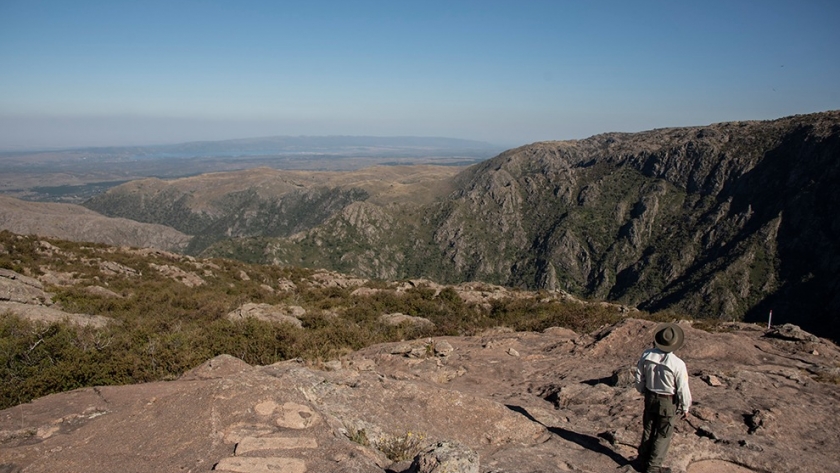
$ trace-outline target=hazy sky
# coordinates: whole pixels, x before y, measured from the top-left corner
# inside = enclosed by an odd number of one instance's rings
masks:
[[[470,138],[511,146],[540,140],[581,138],[606,131],[636,131],[665,126],[703,125],[722,121],[764,119],[840,108],[840,0],[572,1],[349,1],[79,1],[0,0],[0,148],[162,143],[275,135],[404,135]]]

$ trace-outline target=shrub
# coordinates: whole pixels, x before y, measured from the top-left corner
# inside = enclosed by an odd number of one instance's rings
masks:
[[[369,440],[365,429],[357,429],[353,427],[347,427],[346,436],[353,442],[363,446],[370,446],[370,440]]]
[[[425,434],[408,431],[405,434],[393,436],[389,435],[384,435],[374,442],[374,446],[391,460],[397,462],[413,459],[425,447]]]
[[[55,301],[66,311],[107,316],[117,321],[102,328],[80,327],[64,323],[49,324],[28,322],[10,314],[0,314],[0,410],[47,394],[86,386],[124,384],[171,379],[213,357],[227,353],[253,365],[266,365],[287,359],[328,360],[373,344],[448,335],[469,335],[498,325],[525,331],[540,331],[551,326],[564,326],[583,333],[621,319],[615,308],[555,301],[542,295],[493,301],[489,308],[465,303],[451,286],[437,290],[422,285],[398,294],[382,281],[368,282],[368,286],[383,290],[368,296],[351,296],[348,288],[321,288],[308,283],[314,271],[300,268],[250,265],[228,260],[196,261],[165,253],[125,251],[104,246],[48,240],[63,252],[59,259],[43,252],[38,238],[0,232],[0,267],[36,275],[40,268],[74,274],[74,280],[67,286],[49,288]],[[301,318],[305,328],[250,319],[233,323],[224,316],[248,301],[303,306],[308,313]],[[153,268],[152,264],[174,266],[202,277],[204,284],[190,288]],[[408,324],[392,326],[379,323],[380,315],[395,312],[428,318],[435,326]],[[394,452],[404,451],[420,440],[416,434],[383,438],[381,447]],[[297,289],[284,292],[267,291],[261,284],[273,285],[279,279],[293,280]],[[123,273],[101,270],[101,260],[117,263],[136,271]],[[121,296],[114,297],[92,294],[86,287],[92,285],[104,286]],[[685,318],[671,313],[658,313],[652,319]],[[242,270],[250,276],[250,281],[239,277]]]

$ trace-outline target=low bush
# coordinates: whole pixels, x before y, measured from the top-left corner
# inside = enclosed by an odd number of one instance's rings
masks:
[[[408,431],[403,434],[397,435],[384,435],[372,444],[389,459],[395,462],[398,462],[413,459],[425,446],[426,435],[422,433],[415,433]]]
[[[226,353],[256,366],[294,358],[325,361],[376,343],[450,335],[471,335],[499,325],[522,331],[540,331],[552,326],[564,326],[583,333],[621,319],[616,309],[593,304],[568,303],[540,297],[499,299],[488,307],[465,303],[454,289],[448,287],[439,291],[422,285],[397,293],[386,282],[370,282],[366,286],[380,290],[366,296],[351,296],[353,288],[320,287],[311,282],[312,270],[251,265],[227,260],[197,261],[166,253],[125,251],[102,246],[50,240],[46,246],[39,239],[0,232],[0,267],[35,276],[42,270],[73,275],[70,285],[47,287],[59,307],[68,312],[94,314],[109,317],[115,321],[101,328],[75,326],[65,322],[48,324],[27,321],[8,313],[0,314],[0,410],[51,393],[89,386],[124,384],[173,379],[208,359]],[[251,318],[239,322],[226,319],[227,314],[247,302],[302,306],[307,313],[300,317],[304,328],[287,323],[272,323]],[[380,315],[397,312],[430,320],[433,324],[386,325],[379,321]],[[154,268],[165,266],[200,276],[202,284],[190,287]],[[392,437],[384,447],[397,451],[413,438]],[[277,289],[280,281],[293,281],[295,289]],[[89,290],[93,285],[107,288],[117,296]],[[113,262],[124,269],[113,271]]]

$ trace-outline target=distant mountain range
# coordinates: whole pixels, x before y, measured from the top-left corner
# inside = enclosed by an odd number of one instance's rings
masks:
[[[775,322],[796,322],[812,332],[840,339],[840,172],[840,112],[834,111],[761,122],[722,123],[703,127],[662,129],[630,134],[608,133],[581,140],[537,143],[513,149],[463,170],[412,180],[410,172],[397,177],[373,173],[340,182],[321,173],[282,175],[258,171],[200,176],[201,181],[141,181],[121,185],[88,201],[84,206],[108,216],[166,225],[193,237],[187,251],[205,256],[226,256],[254,262],[327,268],[382,279],[425,277],[444,283],[474,280],[530,289],[561,290],[586,298],[606,299],[652,311],[672,309],[700,317],[765,320],[772,309]]]

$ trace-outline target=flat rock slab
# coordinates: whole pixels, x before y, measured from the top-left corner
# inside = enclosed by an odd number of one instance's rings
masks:
[[[307,469],[304,461],[296,458],[275,457],[265,458],[243,458],[227,458],[222,460],[214,467],[214,471],[218,471],[238,473],[271,473],[275,472],[290,473],[305,473]]]
[[[316,439],[309,437],[245,437],[236,445],[235,454],[237,456],[256,451],[280,450],[299,449],[313,449],[318,447]]]
[[[24,319],[35,322],[42,322],[47,324],[56,323],[64,321],[81,326],[103,327],[114,320],[110,318],[98,315],[76,314],[66,312],[51,307],[0,300],[0,314],[8,311],[17,316]]]
[[[375,346],[341,357],[341,368],[325,372],[296,359],[265,366],[251,366],[231,356],[218,356],[176,380],[125,386],[101,386],[48,396],[0,412],[0,473],[78,471],[89,473],[194,472],[215,470],[232,473],[257,472],[379,473],[407,471],[415,454],[441,442],[456,442],[479,455],[478,472],[633,472],[632,460],[641,435],[643,398],[633,387],[612,382],[612,375],[636,362],[658,324],[628,318],[618,324],[572,339],[547,333],[496,331],[463,337],[443,337]],[[696,401],[688,421],[678,423],[665,465],[681,473],[744,473],[755,472],[836,473],[840,434],[835,412],[840,400],[840,385],[811,378],[810,370],[840,367],[840,349],[826,341],[804,343],[763,337],[762,329],[711,333],[685,325],[686,343],[680,354],[689,366],[691,391]],[[445,358],[429,352],[419,359],[411,355],[413,345],[439,347],[444,339],[453,349]],[[397,452],[405,451],[405,460],[388,459],[385,451]],[[717,377],[723,385],[711,386],[703,377]],[[509,356],[510,347],[521,355]]]
[[[279,427],[293,429],[305,429],[317,424],[320,418],[310,407],[300,404],[292,402],[286,402],[274,412],[277,416],[275,422]]]
[[[687,469],[687,473],[754,473],[754,470],[738,465],[734,463],[720,460],[703,460],[691,464]]]

